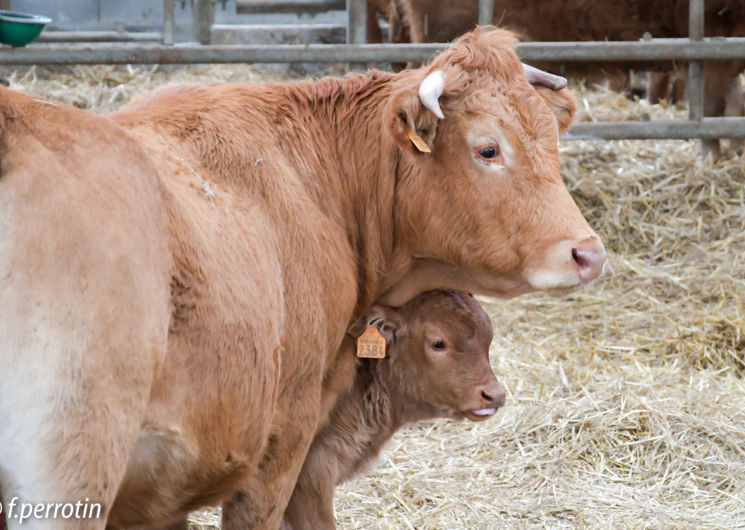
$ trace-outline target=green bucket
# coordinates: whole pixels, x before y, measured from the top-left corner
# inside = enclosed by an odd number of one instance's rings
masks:
[[[0,10],[0,42],[6,44],[16,47],[21,47],[26,45],[38,37],[45,25],[51,23],[51,19],[45,16]]]

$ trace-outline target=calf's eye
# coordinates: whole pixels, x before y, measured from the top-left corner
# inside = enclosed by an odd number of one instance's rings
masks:
[[[436,351],[443,351],[446,349],[446,345],[444,341],[437,341],[432,344],[432,349]]]

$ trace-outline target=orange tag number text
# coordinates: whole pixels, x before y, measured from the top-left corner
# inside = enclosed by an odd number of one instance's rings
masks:
[[[368,326],[364,332],[357,340],[357,357],[364,358],[375,358],[380,359],[385,358],[386,341],[376,326]]]

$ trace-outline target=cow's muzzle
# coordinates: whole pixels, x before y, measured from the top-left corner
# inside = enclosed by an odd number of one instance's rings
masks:
[[[597,236],[583,240],[575,247],[571,248],[571,255],[578,268],[578,275],[584,284],[595,279],[602,274],[606,260],[606,251],[602,243]]]
[[[597,278],[602,274],[606,260],[606,250],[598,237],[594,235],[583,239],[567,239],[550,246],[541,253],[534,254],[526,265],[526,276],[527,282],[534,290],[548,290],[574,288],[587,283]]]

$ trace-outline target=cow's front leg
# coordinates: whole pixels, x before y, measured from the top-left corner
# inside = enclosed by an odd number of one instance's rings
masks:
[[[315,433],[320,411],[321,383],[321,375],[310,377],[302,384],[296,381],[282,392],[276,421],[256,477],[230,501],[223,504],[222,530],[243,530],[249,528],[279,529],[283,515],[293,491],[306,455]]]

